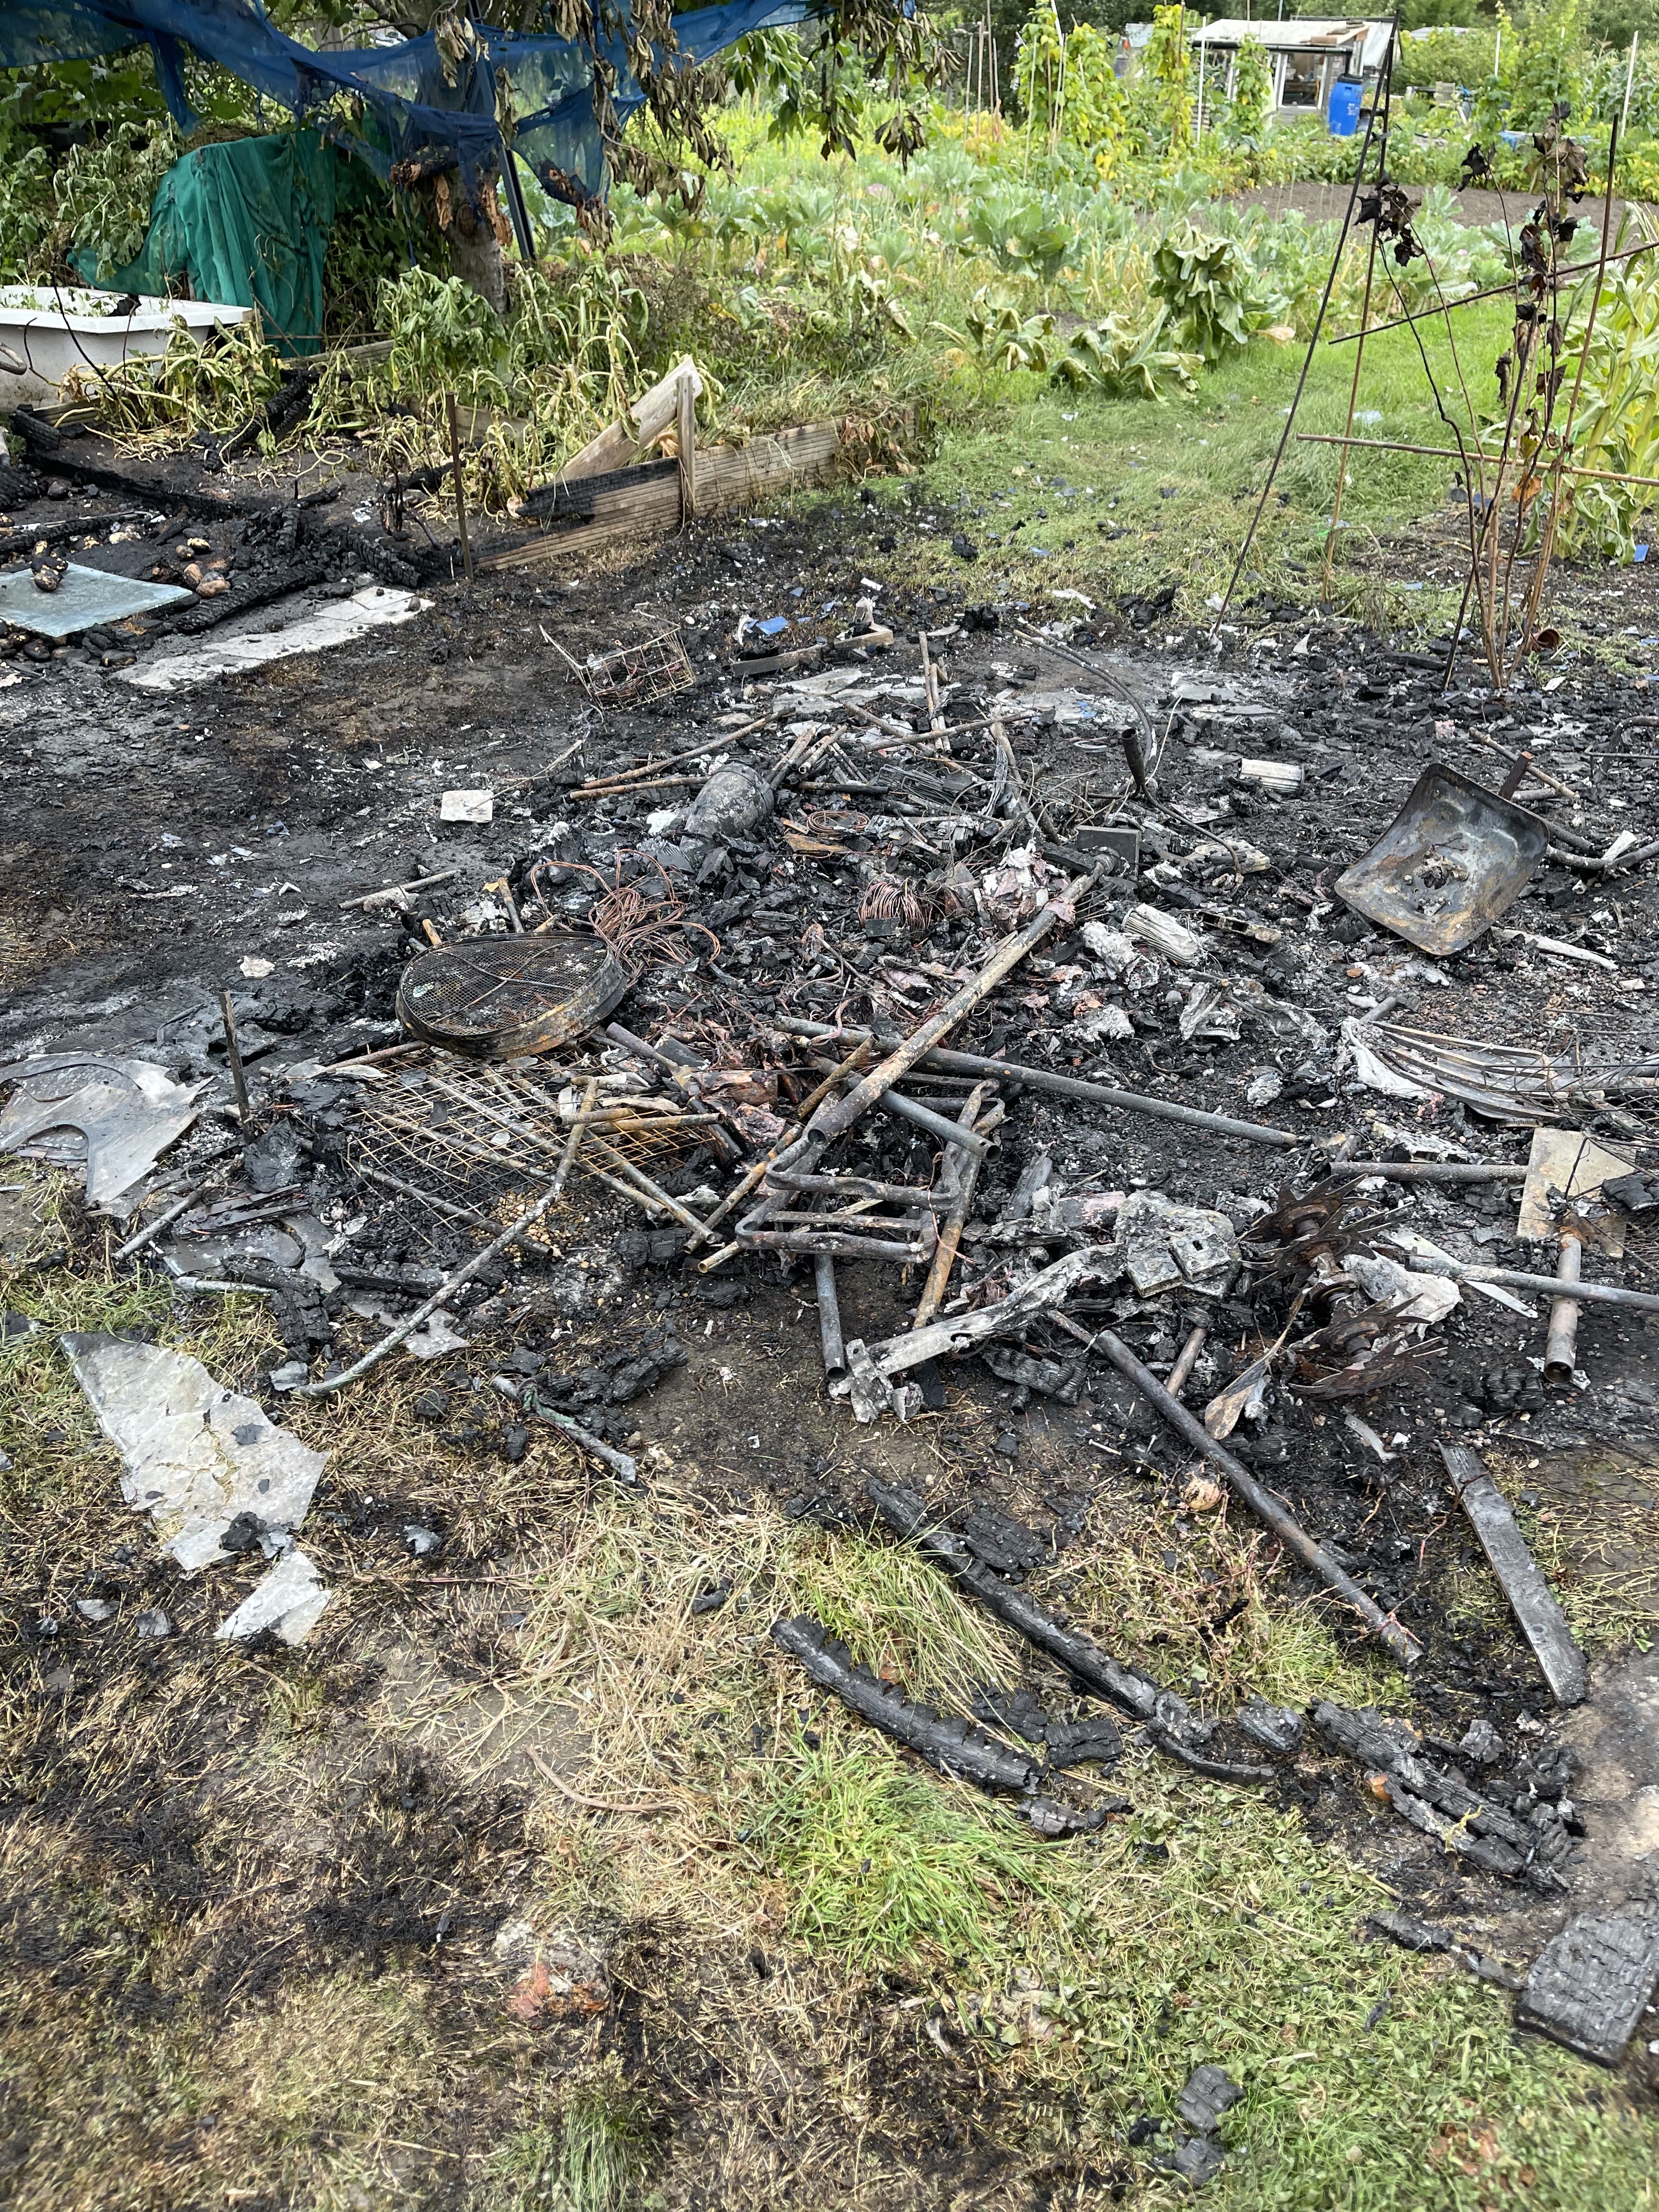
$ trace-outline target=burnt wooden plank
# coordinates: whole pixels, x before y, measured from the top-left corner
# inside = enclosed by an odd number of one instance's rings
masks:
[[[678,507],[679,473],[677,461],[649,463],[607,475],[555,481],[525,494],[520,510],[524,517],[545,526],[568,526],[593,520],[600,495],[607,490],[624,489],[633,495],[648,485],[674,487]],[[629,480],[619,486],[617,477]]]
[[[1558,1704],[1566,1706],[1582,1701],[1587,1692],[1586,1665],[1559,1606],[1520,1532],[1508,1504],[1477,1453],[1466,1445],[1441,1443],[1440,1450],[1457,1495]]]
[[[682,520],[682,485],[676,462],[629,468],[532,493],[526,502],[538,501],[555,527],[524,541],[494,546],[477,561],[483,570],[546,565],[620,538],[669,533]],[[799,426],[738,447],[699,447],[696,456],[697,513],[703,517],[729,511],[821,481],[830,471],[842,447],[840,427],[830,422]]]
[[[1659,1911],[1632,1906],[1613,1912],[1580,1914],[1548,1942],[1534,1961],[1516,2002],[1516,2023],[1537,2030],[1587,2057],[1609,2066],[1618,2065],[1659,1980]]]
[[[478,568],[491,571],[512,568],[550,565],[606,543],[633,537],[668,534],[679,526],[680,491],[677,469],[659,477],[653,468],[647,477],[646,471],[617,471],[617,477],[585,479],[585,487],[592,495],[590,518],[519,542],[495,547],[477,561]],[[637,475],[646,479],[637,483],[620,481]]]

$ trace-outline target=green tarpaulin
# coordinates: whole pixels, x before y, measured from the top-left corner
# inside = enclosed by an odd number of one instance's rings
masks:
[[[361,188],[352,164],[311,131],[250,137],[204,146],[183,156],[163,179],[155,195],[146,246],[136,260],[106,279],[103,288],[156,297],[180,292],[185,279],[196,300],[258,307],[268,339],[290,355],[310,355],[320,346],[323,321],[322,271],[337,207]],[[90,280],[90,253],[73,257]]]

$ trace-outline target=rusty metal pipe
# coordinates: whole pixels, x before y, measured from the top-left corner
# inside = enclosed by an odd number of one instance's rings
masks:
[[[943,1178],[954,1185],[948,1216],[939,1231],[939,1240],[913,1321],[913,1329],[927,1326],[937,1316],[972,1206],[983,1148],[980,1151],[946,1152]],[[975,1131],[986,1086],[976,1084],[961,1109],[957,1122],[964,1135]],[[1005,1113],[999,1101],[986,1116],[982,1137],[1000,1123]]]
[[[1400,1622],[1385,1614],[1376,1603],[1303,1528],[1286,1507],[1249,1474],[1242,1463],[1218,1443],[1194,1414],[1180,1403],[1110,1330],[1103,1330],[1096,1341],[1115,1366],[1136,1387],[1175,1431],[1225,1475],[1233,1491],[1270,1529],[1333,1591],[1356,1612],[1376,1637],[1401,1664],[1409,1667],[1423,1656],[1423,1647]]]
[[[1555,1386],[1571,1386],[1576,1372],[1576,1340],[1580,1309],[1577,1298],[1564,1297],[1554,1299],[1551,1305],[1543,1367],[1544,1380]],[[1563,1231],[1557,1279],[1565,1284],[1577,1284],[1582,1274],[1582,1239],[1570,1229]]]
[[[1298,1150],[1304,1140],[1294,1133],[1121,1090],[1033,1066],[933,1046],[927,1049],[918,1063],[925,1072],[954,1073],[1019,1084],[1027,1088],[1141,1114],[1156,1118],[1288,1151]],[[871,1031],[781,1016],[775,1024],[787,1034],[814,1041],[840,1042],[853,1038],[869,1039]]]
[[[1164,1387],[1171,1397],[1178,1400],[1207,1339],[1208,1328],[1200,1324],[1194,1328],[1182,1348],[1164,1380]]]

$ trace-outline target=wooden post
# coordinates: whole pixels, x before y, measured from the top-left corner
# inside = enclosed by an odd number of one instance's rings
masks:
[[[471,586],[474,581],[474,569],[468,534],[462,473],[456,395],[452,391],[445,395],[459,533],[466,580]]]
[[[690,374],[681,374],[678,389],[678,435],[682,525],[694,518],[696,513],[696,406],[698,386],[696,379]]]

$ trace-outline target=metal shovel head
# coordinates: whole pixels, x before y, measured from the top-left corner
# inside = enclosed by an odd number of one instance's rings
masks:
[[[1465,950],[1504,915],[1526,886],[1545,854],[1548,835],[1543,820],[1443,764],[1431,763],[1420,775],[1391,826],[1372,849],[1337,879],[1335,890],[1353,910],[1432,956],[1443,957]]]

